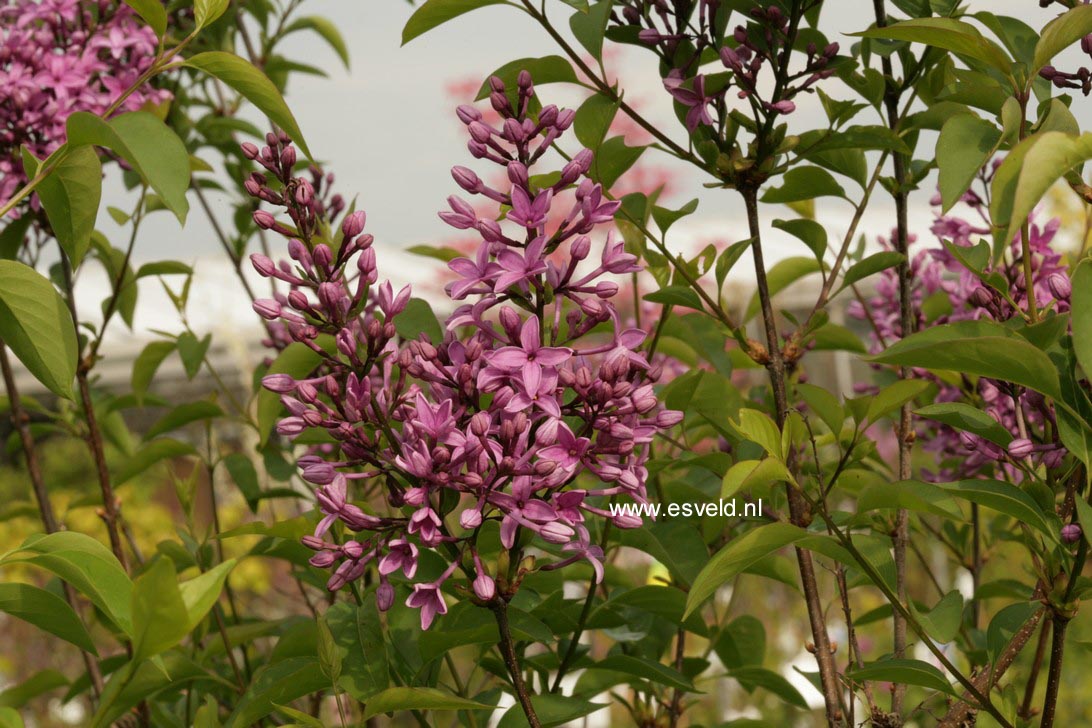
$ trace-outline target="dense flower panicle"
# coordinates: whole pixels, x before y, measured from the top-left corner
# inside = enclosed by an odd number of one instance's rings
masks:
[[[990,270],[1008,282],[1007,297],[983,285],[979,278],[939,243],[943,241],[968,249],[992,232],[981,197],[969,190],[961,200],[981,219],[977,222],[950,215],[936,217],[931,229],[939,244],[918,250],[911,258],[911,298],[915,330],[960,321],[985,319],[1003,322],[1024,315],[1029,307],[1019,234],[1011,245],[1011,255]],[[1016,463],[1037,460],[1049,467],[1059,466],[1066,452],[1058,439],[1053,409],[1040,394],[1027,389],[1015,399],[1010,384],[980,377],[973,395],[985,412],[1012,434],[1013,440],[1006,449],[972,433],[960,432],[930,419],[917,420],[918,437],[925,449],[935,453],[941,469],[934,475],[939,479],[988,475],[991,468],[998,464],[1017,479],[1023,476]],[[1069,311],[1071,286],[1061,255],[1051,247],[1060,222],[1054,218],[1044,225],[1030,224],[1029,245],[1032,256],[1033,284],[1038,310]],[[877,276],[876,291],[864,307],[858,300],[849,303],[849,314],[871,324],[871,350],[876,353],[902,338],[897,271],[889,269]],[[966,394],[958,387],[923,370],[915,370],[915,376],[932,380],[938,387],[936,402],[966,401]]]
[[[692,133],[700,126],[716,126],[716,121],[710,111],[711,107],[723,112],[728,91],[735,87],[737,99],[745,100],[764,116],[786,115],[795,111],[794,96],[810,91],[817,82],[833,74],[832,62],[840,49],[836,42],[820,48],[813,43],[804,48],[806,59],[800,69],[791,74],[790,83],[778,89],[776,98],[763,98],[759,78],[763,68],[774,68],[788,60],[781,57],[781,50],[789,32],[789,18],[776,4],[749,10],[750,23],[735,27],[732,33],[722,40],[717,37],[715,20],[724,0],[701,0],[696,23],[666,0],[620,0],[612,10],[611,21],[621,26],[639,28],[638,39],[655,49],[670,69],[663,81],[666,91],[679,103],[687,108],[685,124]],[[707,48],[714,51],[730,74],[728,83],[719,82],[709,89],[709,77],[695,72]],[[693,49],[685,53],[678,52],[686,43]]]
[[[293,153],[283,137],[270,136],[267,148],[248,147],[244,152],[271,172],[276,184],[260,174],[247,187],[255,197],[287,209],[292,226],[266,211],[255,212],[256,224],[289,238],[290,263],[252,256],[257,272],[289,285],[289,293],[254,304],[261,316],[282,322],[291,339],[321,354],[325,363],[311,378],[266,377],[265,387],[280,394],[290,415],[278,424],[278,432],[292,438],[309,428],[323,428],[339,446],[335,456],[311,453],[300,459],[302,476],[314,485],[323,520],[305,543],[316,551],[314,565],[333,568],[331,590],[361,576],[370,562],[377,562],[380,607],[389,607],[393,596],[388,579],[395,572],[412,581],[422,549],[459,554],[436,582],[415,583],[407,605],[420,609],[423,628],[447,610],[440,587],[460,566],[476,599],[488,601],[517,587],[522,574],[490,573],[473,546],[476,533],[486,520],[498,521],[502,546],[514,549],[520,531],[532,533],[539,549],[560,551],[561,558],[539,567],[548,570],[586,559],[601,577],[603,551],[591,541],[588,519],[611,519],[622,529],[640,525],[633,517],[612,516],[599,501],[615,496],[645,502],[646,460],[653,435],[678,423],[682,414],[661,410],[652,386],[658,374],[639,351],[646,332],[624,327],[611,301],[619,289],[612,277],[638,271],[637,261],[611,233],[593,242],[595,228],[611,224],[618,205],[585,175],[592,164],[591,151],[580,151],[553,176],[530,171],[572,123],[574,113],[547,105],[534,117],[528,111],[534,90],[529,74],[521,73],[512,99],[500,79],[492,78],[490,102],[500,121],[490,124],[475,107],[459,106],[458,117],[467,127],[471,155],[502,167],[507,184],[490,187],[471,169],[456,166],[451,173],[459,188],[490,201],[489,215],[454,195],[440,217],[451,226],[477,234],[481,243],[473,257],[453,260],[448,295],[460,304],[447,320],[443,341],[399,339],[397,324],[410,302],[410,291],[379,282],[371,236],[363,234],[364,212],[345,215],[338,236],[311,221],[308,183],[292,175]],[[350,480],[381,484],[390,510],[385,516],[366,512],[349,498]],[[329,539],[336,521],[361,535],[343,544]],[[576,479],[585,473],[600,485],[586,490]]]
[[[15,0],[0,8],[0,201],[6,201],[25,180],[20,154],[21,145],[39,158],[46,157],[65,141],[65,125],[69,116],[77,111],[104,114],[155,60],[157,37],[126,4],[112,0]],[[120,111],[135,110],[149,102],[158,103],[170,98],[169,92],[144,86],[124,100]]]

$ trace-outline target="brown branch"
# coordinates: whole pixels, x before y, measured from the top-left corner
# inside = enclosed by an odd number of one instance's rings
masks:
[[[38,459],[36,446],[29,425],[29,417],[22,404],[22,400],[15,381],[13,369],[4,342],[0,339],[0,365],[8,397],[11,421],[19,436],[24,455],[27,470],[43,524],[48,535],[63,530],[57,520],[50,501]],[[103,688],[103,678],[95,656],[84,650],[80,650],[89,678],[95,699],[101,695]],[[74,588],[66,581],[61,581],[66,601],[75,613],[79,616],[78,600]]]
[[[506,666],[510,675],[514,692],[531,728],[543,728],[531,701],[531,694],[524,681],[514,646],[507,614],[507,604],[504,599],[497,597],[491,607],[497,622],[500,639],[499,648]]]
[[[784,427],[789,409],[786,378],[786,368],[773,310],[762,249],[760,221],[758,215],[757,189],[748,185],[740,188],[746,206],[750,236],[753,240],[752,248],[761,313],[765,330],[769,361],[767,367],[773,391],[778,428]],[[796,553],[803,592],[805,597],[828,724],[841,726],[845,722],[840,705],[840,693],[836,667],[826,627],[823,607],[819,592],[811,552],[797,546]],[[791,485],[786,485],[790,520],[795,526],[806,527],[811,517],[801,493]],[[793,464],[790,452],[789,468],[791,473]]]

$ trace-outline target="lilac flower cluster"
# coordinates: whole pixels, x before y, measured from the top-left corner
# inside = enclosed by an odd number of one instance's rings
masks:
[[[534,91],[530,75],[521,73],[512,101],[500,79],[492,78],[490,102],[502,119],[498,126],[487,124],[479,110],[462,105],[457,114],[467,128],[471,155],[504,167],[508,184],[495,189],[465,166],[451,170],[459,187],[492,202],[486,217],[457,196],[439,216],[450,225],[481,237],[476,256],[450,262],[457,277],[446,290],[459,305],[447,320],[443,341],[399,339],[397,323],[411,301],[408,287],[396,293],[388,282],[378,285],[375,254],[362,211],[346,215],[336,237],[315,229],[293,206],[312,202],[310,184],[292,176],[293,149],[274,136],[268,148],[245,150],[277,179],[276,190],[262,174],[247,185],[256,198],[289,208],[291,226],[265,211],[255,213],[257,225],[289,238],[290,263],[252,256],[258,273],[290,285],[287,296],[254,302],[262,317],[283,322],[291,338],[320,354],[325,364],[317,374],[300,380],[284,375],[267,376],[263,386],[280,394],[290,416],[278,423],[278,433],[291,438],[310,428],[325,430],[339,446],[335,456],[308,454],[299,460],[304,479],[314,484],[323,519],[305,543],[317,552],[311,563],[335,569],[328,585],[332,590],[361,577],[373,561],[378,566],[378,606],[389,609],[395,596],[389,577],[397,572],[412,583],[422,549],[444,554],[450,565],[437,580],[415,584],[406,605],[420,609],[423,629],[447,609],[441,588],[460,568],[479,603],[510,597],[524,573],[488,567],[475,547],[476,536],[486,521],[497,521],[504,549],[515,550],[521,531],[536,537],[535,546],[560,555],[537,568],[550,571],[586,559],[601,579],[603,552],[590,538],[588,518],[608,519],[622,529],[640,526],[640,518],[612,514],[598,502],[618,496],[644,502],[649,444],[657,432],[678,424],[682,413],[661,410],[652,385],[659,374],[638,350],[646,333],[623,327],[611,300],[619,289],[612,277],[638,271],[637,260],[608,232],[599,260],[589,261],[595,229],[611,224],[618,205],[586,176],[593,154],[584,149],[552,176],[530,171],[573,122],[573,112],[546,105],[535,117],[528,110]],[[381,488],[388,508],[373,514],[351,499],[350,481]],[[358,535],[337,543],[330,528],[338,522]]]
[[[974,434],[958,431],[929,419],[916,422],[918,437],[925,449],[934,452],[941,467],[934,477],[941,479],[981,476],[998,464],[1016,479],[1021,477],[1018,464],[1038,460],[1048,467],[1057,467],[1067,453],[1057,438],[1053,409],[1039,393],[982,377],[970,394],[975,403],[1014,436],[1007,449]],[[1022,264],[1022,247],[1019,236],[1012,243],[1010,261],[1003,261],[987,272],[1000,274],[1009,284],[1007,297],[981,284],[981,280],[941,245],[918,250],[911,259],[912,301],[916,329],[960,321],[985,319],[1003,322],[1026,314],[1028,307],[1027,287]],[[1051,246],[1060,223],[1055,218],[1044,225],[1031,224],[1029,238],[1035,297],[1041,311],[1048,306],[1059,312],[1069,311],[1071,285],[1060,255]],[[850,315],[873,324],[871,350],[877,352],[901,338],[898,274],[891,268],[877,277],[876,292],[867,302],[867,309],[857,300],[849,304]],[[931,229],[937,239],[962,247],[972,247],[978,238],[989,236],[992,231],[983,200],[973,191],[967,191],[962,200],[980,219],[979,223],[953,216],[937,216]],[[967,401],[967,392],[920,369],[914,374],[931,380],[939,387],[936,402]],[[937,296],[944,300],[944,312],[927,319],[927,300],[935,304]]]
[[[103,114],[154,60],[157,41],[152,30],[140,22],[130,7],[114,0],[13,0],[0,9],[0,201],[6,201],[25,180],[19,149],[24,146],[39,159],[48,155],[65,141],[65,120],[77,110]],[[126,98],[122,110],[134,110],[149,102],[157,103],[169,99],[169,92],[145,87]]]
[[[1050,82],[1058,89],[1080,89],[1083,95],[1088,96],[1092,89],[1092,71],[1086,66],[1079,67],[1076,71],[1068,72],[1060,70],[1051,65],[1047,65],[1040,70],[1039,75]],[[1083,36],[1079,42],[1081,50],[1092,59],[1092,34]],[[1056,0],[1040,0],[1040,7],[1048,7]]]
[[[838,53],[838,43],[831,43],[821,48],[810,42],[806,48],[806,59],[800,69],[786,75],[788,83],[777,90],[777,98],[763,98],[759,88],[759,76],[765,66],[777,73],[789,59],[781,53],[790,32],[790,20],[777,4],[766,7],[756,6],[749,11],[751,23],[736,26],[731,36],[721,41],[717,38],[715,18],[721,10],[721,0],[700,0],[695,27],[689,12],[680,12],[679,3],[670,3],[665,0],[624,0],[612,14],[613,21],[619,25],[640,28],[637,38],[653,47],[670,69],[663,82],[666,89],[675,100],[687,108],[686,126],[692,132],[702,125],[715,126],[715,121],[710,112],[710,107],[724,111],[726,93],[735,86],[738,99],[749,100],[757,114],[768,116],[789,114],[795,110],[794,97],[810,90],[815,83],[833,74],[831,63]],[[723,64],[731,73],[728,81],[696,72],[706,49],[714,49]],[[693,49],[680,54],[682,48]]]

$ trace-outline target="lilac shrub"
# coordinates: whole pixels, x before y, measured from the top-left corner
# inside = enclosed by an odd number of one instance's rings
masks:
[[[154,61],[158,41],[152,29],[142,24],[128,5],[111,0],[18,0],[0,9],[0,204],[8,199],[26,181],[19,149],[24,147],[41,160],[65,142],[65,123],[70,115],[80,110],[98,115],[107,111]],[[125,99],[118,112],[136,110],[145,105],[162,103],[171,97],[168,91],[143,85]]]
[[[254,173],[247,187],[258,199],[285,207],[293,227],[263,209],[253,216],[259,226],[285,236],[293,263],[252,256],[258,273],[290,285],[288,295],[254,303],[262,317],[282,322],[292,339],[323,357],[322,375],[300,379],[270,374],[263,385],[280,394],[290,416],[280,421],[277,432],[292,439],[311,427],[325,430],[339,445],[336,457],[312,453],[300,459],[302,476],[314,485],[323,518],[305,544],[317,552],[311,564],[334,569],[327,588],[335,590],[362,577],[371,563],[378,569],[378,606],[389,609],[395,594],[388,577],[396,572],[413,582],[422,549],[441,553],[449,565],[436,580],[415,583],[406,605],[420,610],[423,629],[447,609],[442,588],[461,566],[477,601],[510,600],[523,575],[485,566],[474,542],[484,523],[498,520],[502,547],[514,552],[522,532],[532,535],[536,547],[559,555],[538,568],[552,570],[586,559],[601,580],[603,551],[592,539],[591,520],[608,520],[621,529],[641,526],[638,516],[609,513],[604,502],[618,498],[646,503],[646,464],[652,437],[678,423],[682,414],[661,409],[653,387],[659,373],[639,350],[646,332],[624,326],[612,301],[619,288],[613,277],[638,271],[637,261],[610,232],[593,241],[596,231],[610,226],[619,203],[606,199],[600,186],[586,177],[593,154],[584,149],[552,176],[539,170],[543,156],[572,123],[574,113],[547,105],[533,120],[527,112],[535,91],[529,74],[522,73],[512,103],[501,80],[492,78],[490,102],[503,120],[499,127],[487,124],[479,110],[461,105],[457,114],[468,130],[470,155],[503,167],[509,184],[495,189],[468,167],[456,166],[451,174],[463,191],[489,199],[495,208],[488,216],[455,195],[440,216],[449,225],[481,236],[476,256],[449,263],[457,278],[445,290],[458,305],[447,320],[443,340],[399,337],[398,328],[411,302],[409,287],[395,293],[389,282],[379,284],[375,253],[362,210],[346,214],[337,239],[328,241],[316,227],[314,183],[292,174],[296,156],[286,137],[270,137],[268,147],[245,149],[282,188],[274,191],[266,174]],[[389,513],[373,515],[352,502],[349,486],[382,482]],[[341,542],[330,539],[335,522],[360,535]]]
[[[953,251],[970,251],[991,229],[983,199],[971,189],[961,198],[977,221],[953,215],[937,215],[931,227],[936,245],[918,248],[911,260],[913,318],[916,330],[961,321],[988,320],[1002,323],[1027,317],[1028,300],[1019,234],[1012,242],[1009,257],[982,271],[971,270]],[[1067,452],[1059,439],[1053,407],[1038,392],[1022,389],[1017,392],[1007,383],[982,376],[972,385],[958,385],[918,368],[914,376],[932,381],[938,387],[935,402],[948,403],[971,399],[1012,436],[1006,448],[975,433],[960,431],[931,419],[916,417],[917,436],[923,448],[936,456],[939,469],[927,475],[936,480],[992,476],[994,466],[1001,465],[1017,482],[1025,476],[1022,466],[1040,463],[1048,468],[1059,468]],[[1072,287],[1061,255],[1053,247],[1060,220],[1052,219],[1042,225],[1033,222],[1028,228],[1035,299],[1061,313],[1069,312]],[[875,294],[867,300],[853,300],[847,305],[850,316],[870,323],[870,350],[879,352],[902,338],[897,273],[888,269],[877,276]],[[997,274],[1004,283],[1005,295],[983,283],[982,274]],[[879,241],[886,249],[891,247],[887,240]]]

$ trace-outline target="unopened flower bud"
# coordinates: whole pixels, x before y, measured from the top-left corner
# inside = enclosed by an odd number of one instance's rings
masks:
[[[1024,438],[1016,438],[1008,446],[1008,452],[1014,459],[1022,459],[1031,455],[1035,449],[1034,443],[1030,439]]]
[[[262,210],[258,210],[253,213],[253,220],[258,227],[264,230],[272,229],[276,224],[276,220],[274,216],[267,211]]]
[[[1069,278],[1064,273],[1056,272],[1048,276],[1047,283],[1049,289],[1055,300],[1062,301],[1068,301],[1072,293],[1072,285]]]
[[[1082,536],[1082,531],[1081,526],[1075,523],[1069,523],[1062,527],[1061,532],[1061,540],[1067,544],[1072,544],[1078,542]]]

